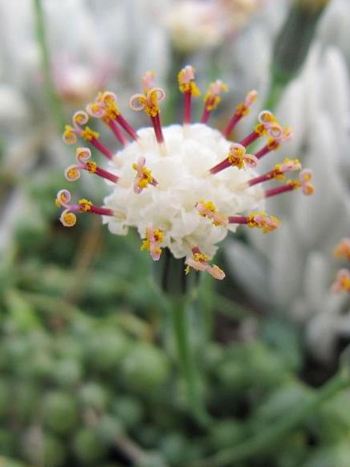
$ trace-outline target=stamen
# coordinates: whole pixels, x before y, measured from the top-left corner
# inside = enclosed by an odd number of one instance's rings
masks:
[[[159,185],[157,181],[153,176],[151,170],[144,165],[146,161],[144,157],[140,157],[137,162],[132,164],[132,168],[137,172],[136,177],[134,183],[134,192],[140,194],[149,184],[154,186]]]
[[[292,160],[285,158],[284,162],[276,164],[273,169],[261,175],[251,179],[245,184],[248,186],[253,186],[260,183],[274,179],[279,180],[285,180],[285,173],[292,171],[300,170],[301,166],[300,162],[297,158]]]
[[[148,88],[147,86],[145,94],[136,94],[130,98],[129,104],[132,110],[137,111],[143,111],[150,116],[152,124],[154,128],[156,139],[160,145],[164,150],[164,139],[159,115],[160,111],[159,103],[164,99],[166,95],[164,90],[158,87]],[[144,85],[145,87],[145,82],[148,83],[149,79],[144,77]]]
[[[280,220],[275,216],[270,216],[266,214],[267,213],[263,212],[254,212],[246,216],[228,216],[228,222],[234,224],[244,224],[251,228],[259,228],[265,233],[271,232],[277,228],[278,228],[280,224]]]
[[[222,161],[208,171],[212,174],[215,174],[231,166],[237,167],[237,168],[241,169],[247,166],[251,167],[255,167],[257,163],[257,160],[254,155],[248,154],[246,152],[246,148],[238,143],[233,143],[230,147],[228,156]]]
[[[103,207],[95,206],[90,200],[84,199],[80,199],[78,203],[80,208],[80,212],[87,212],[95,214],[102,215],[113,216],[113,212],[111,209]]]
[[[76,154],[77,164],[74,164],[67,167],[65,171],[65,178],[69,181],[77,181],[80,177],[80,170],[85,170],[96,175],[111,181],[115,183],[119,180],[118,176],[98,166],[94,161],[90,160],[91,156],[91,152],[89,148],[84,147],[80,147],[76,149]]]
[[[267,144],[254,154],[258,159],[262,158],[270,152],[279,148],[281,144],[282,143],[288,140],[292,137],[292,130],[289,128],[283,128],[282,134],[280,138],[269,138]]]
[[[188,65],[179,71],[178,76],[178,82],[180,91],[184,94],[184,117],[183,121],[184,125],[191,123],[191,104],[192,96],[196,97],[200,95],[200,91],[195,81],[195,69],[190,65]]]
[[[350,261],[350,238],[343,238],[335,248],[334,251],[334,255],[338,258],[343,258],[349,261]]]
[[[301,184],[299,180],[288,180],[286,184],[279,186],[280,187],[271,188],[265,191],[265,197],[267,198],[275,196],[291,191],[301,188]]]
[[[113,216],[114,214],[112,210],[108,208],[96,206],[89,200],[85,199],[80,199],[77,204],[70,204],[71,196],[70,192],[64,189],[59,191],[56,197],[56,206],[65,208],[61,214],[60,219],[61,223],[66,227],[73,227],[76,223],[76,217],[75,212],[80,212],[91,213],[100,215]]]
[[[305,169],[300,172],[298,180],[288,180],[287,183],[278,187],[269,189],[265,191],[265,198],[271,197],[290,191],[297,189],[302,188],[303,194],[307,196],[311,195],[315,192],[312,182],[312,171],[309,169]]]
[[[100,134],[87,126],[83,127],[88,121],[89,117],[87,113],[83,111],[79,111],[74,114],[72,119],[73,123],[73,126],[67,125],[65,126],[65,130],[63,134],[63,139],[66,144],[75,144],[77,141],[77,136],[88,141],[98,150],[109,159],[113,159],[113,153],[99,140]]]
[[[245,116],[249,113],[251,107],[255,101],[258,95],[257,91],[253,90],[247,94],[244,102],[237,105],[233,114],[226,127],[223,132],[223,135],[228,138],[239,121]]]
[[[207,123],[209,119],[211,112],[217,108],[221,101],[221,95],[220,97],[221,92],[228,92],[228,86],[224,82],[220,80],[216,80],[210,84],[207,92],[204,98],[204,105],[203,112],[201,118],[201,123]]]
[[[164,240],[164,231],[160,229],[155,229],[151,226],[146,229],[146,233],[145,237],[146,237],[143,241],[140,250],[146,250],[150,251],[151,258],[155,261],[159,261],[162,251],[161,245]]]
[[[225,279],[225,273],[216,265],[210,265],[208,261],[209,261],[209,257],[200,251],[199,247],[193,247],[192,250],[192,257],[187,257],[185,263],[187,266],[185,269],[186,274],[188,274],[192,268],[198,271],[203,271],[207,272],[216,279],[221,280]]]
[[[99,93],[94,101],[87,106],[87,112],[92,116],[96,118],[100,118],[108,125],[120,143],[124,145],[127,144],[127,140],[123,133],[120,130],[117,123],[121,126],[132,139],[136,141],[137,137],[136,132],[124,118],[121,113],[117,103],[117,97],[114,93],[107,91],[108,92]]]
[[[227,225],[228,221],[226,216],[218,212],[216,207],[214,203],[211,201],[206,201],[202,200],[196,204],[196,208],[200,215],[209,219],[212,221],[213,225],[218,226],[223,226]]]
[[[335,282],[333,283],[331,288],[332,292],[338,293],[339,292],[350,292],[350,271],[346,269],[342,269],[338,271]]]

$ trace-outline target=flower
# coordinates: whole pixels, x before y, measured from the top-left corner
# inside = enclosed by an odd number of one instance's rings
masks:
[[[264,212],[264,199],[300,188],[307,195],[313,191],[310,171],[302,170],[299,160],[287,159],[266,173],[258,174],[256,170],[261,159],[291,137],[291,130],[282,126],[270,111],[260,111],[258,122],[250,134],[238,142],[229,139],[239,121],[248,114],[257,96],[256,91],[251,91],[243,102],[236,106],[226,126],[221,132],[209,126],[208,121],[220,100],[220,92],[228,90],[220,80],[211,84],[205,94],[201,123],[192,123],[192,100],[201,93],[195,81],[195,69],[188,65],[178,73],[179,90],[183,93],[184,107],[183,123],[162,127],[160,104],[166,97],[164,89],[156,86],[154,73],[147,71],[142,80],[143,92],[130,97],[130,107],[135,111],[142,111],[150,118],[151,126],[136,131],[121,113],[116,95],[111,92],[99,93],[95,101],[87,105],[86,111],[78,111],[73,115],[72,125],[67,125],[63,136],[65,143],[74,144],[79,139],[84,139],[108,160],[108,168],[103,168],[91,159],[91,149],[79,146],[76,150],[76,163],[68,167],[65,172],[66,178],[71,181],[77,180],[83,170],[105,179],[111,190],[101,207],[82,197],[77,203],[71,203],[71,195],[65,188],[59,192],[56,200],[58,205],[64,208],[61,217],[62,225],[69,227],[76,224],[76,212],[100,214],[112,233],[120,235],[126,234],[130,227],[136,228],[142,240],[141,249],[149,251],[153,260],[158,261],[164,248],[168,248],[175,258],[185,258],[186,267],[207,272],[217,279],[223,279],[224,273],[217,267],[209,263],[217,249],[217,244],[225,238],[229,231],[235,232],[239,225],[260,229],[265,233],[275,230],[279,224],[279,219]],[[90,116],[99,119],[113,132],[121,147],[116,153],[102,142],[98,132],[87,125]],[[267,139],[253,155],[248,152],[248,148],[254,141]],[[282,182],[274,187],[264,189],[263,184],[271,180]],[[300,171],[298,178],[286,179],[286,174],[293,171]]]

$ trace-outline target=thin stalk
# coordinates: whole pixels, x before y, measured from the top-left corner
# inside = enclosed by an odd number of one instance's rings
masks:
[[[52,75],[51,66],[50,53],[47,41],[45,23],[45,19],[41,0],[33,0],[33,5],[35,21],[35,29],[37,41],[40,49],[44,82],[45,93],[50,106],[53,117],[60,132],[64,129],[65,120],[61,102],[56,92]]]
[[[174,298],[171,304],[171,309],[173,333],[177,350],[179,363],[185,380],[189,404],[198,422],[203,425],[207,425],[209,418],[204,409],[198,372],[195,365],[193,351],[189,334],[189,321],[188,323],[189,301],[185,296],[177,299]]]
[[[290,412],[286,416],[275,423],[268,426],[256,436],[236,446],[224,450],[209,458],[191,464],[191,467],[221,467],[237,465],[235,463],[244,461],[248,459],[256,458],[278,442],[282,442],[288,433],[302,423],[325,402],[330,399],[343,389],[349,388],[350,384],[350,379],[349,374],[341,371],[325,385],[308,401]]]

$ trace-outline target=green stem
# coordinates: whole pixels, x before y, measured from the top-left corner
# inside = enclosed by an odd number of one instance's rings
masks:
[[[190,343],[188,316],[189,301],[184,297],[180,297],[177,299],[173,298],[171,313],[172,317],[173,333],[175,340],[179,362],[185,381],[187,387],[188,399],[191,408],[198,422],[205,426],[208,422],[208,416],[205,412],[200,391],[199,382],[199,376],[195,364],[193,354]]]
[[[33,0],[36,36],[41,53],[42,67],[44,81],[45,93],[51,108],[52,114],[56,122],[58,128],[60,132],[63,130],[65,122],[64,114],[60,100],[56,93],[51,70],[51,65],[49,48],[47,43],[44,14],[41,0]]]
[[[317,392],[310,400],[291,412],[279,421],[259,433],[259,434],[237,446],[222,451],[211,457],[192,464],[191,467],[221,467],[237,465],[235,463],[247,460],[264,453],[273,445],[282,441],[285,436],[292,430],[306,420],[308,416],[314,412],[325,402],[342,390],[350,386],[350,375],[339,372],[336,376]]]

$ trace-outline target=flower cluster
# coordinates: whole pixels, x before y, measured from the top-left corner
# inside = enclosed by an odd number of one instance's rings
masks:
[[[332,292],[350,292],[350,270],[345,268],[341,268],[338,272],[335,280],[332,286]],[[336,247],[334,251],[334,255],[338,258],[350,261],[350,238],[343,238],[340,242]]]
[[[244,102],[236,106],[225,128],[219,131],[209,126],[208,121],[221,100],[221,93],[227,91],[227,87],[220,79],[210,84],[204,96],[202,115],[199,123],[192,123],[192,100],[201,94],[195,80],[195,72],[192,66],[187,66],[178,73],[179,90],[183,93],[184,106],[183,123],[162,127],[160,115],[160,103],[165,97],[164,90],[155,86],[153,73],[147,71],[142,80],[143,92],[130,97],[130,107],[135,111],[144,111],[151,121],[151,126],[136,131],[122,114],[118,106],[116,95],[110,92],[103,92],[83,111],[76,112],[73,117],[73,125],[67,125],[63,137],[66,143],[73,144],[82,138],[108,159],[108,168],[101,167],[91,157],[91,149],[79,146],[76,150],[76,163],[66,168],[65,175],[69,181],[77,180],[83,170],[105,179],[110,188],[110,194],[104,199],[103,206],[98,206],[86,199],[81,199],[76,203],[71,203],[70,193],[64,189],[58,193],[56,203],[64,208],[60,218],[63,226],[73,226],[76,222],[76,212],[99,214],[114,234],[125,235],[130,227],[136,228],[142,240],[141,249],[149,251],[153,260],[158,261],[164,248],[168,248],[176,258],[185,258],[187,272],[191,268],[207,272],[217,279],[222,279],[225,275],[219,267],[211,265],[210,261],[217,249],[217,244],[225,238],[229,231],[235,232],[239,225],[260,229],[265,233],[275,230],[279,224],[279,219],[264,212],[264,200],[299,188],[307,195],[313,192],[311,170],[303,170],[298,159],[286,159],[265,173],[260,174],[256,171],[260,160],[292,136],[291,130],[282,126],[271,112],[265,110],[259,113],[257,124],[249,134],[239,141],[232,140],[231,136],[240,120],[248,114],[258,94],[254,91],[249,92]],[[100,119],[114,134],[121,147],[115,152],[108,148],[101,140],[99,133],[87,125],[90,117]],[[248,152],[248,147],[259,140],[264,141],[256,151]],[[275,186],[265,189],[263,184],[273,180],[279,183]],[[290,179],[285,178],[289,172],[299,172],[298,178]]]

